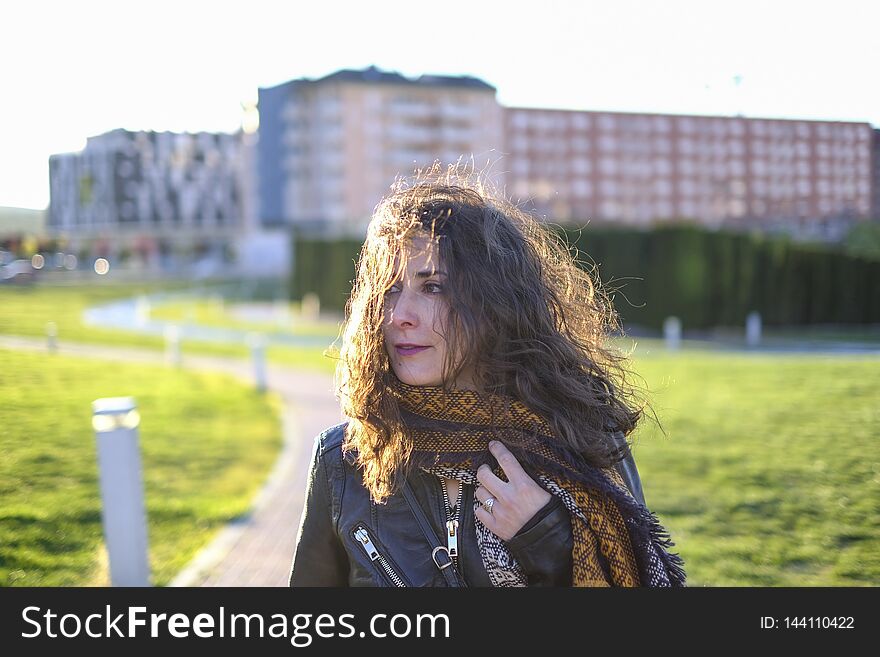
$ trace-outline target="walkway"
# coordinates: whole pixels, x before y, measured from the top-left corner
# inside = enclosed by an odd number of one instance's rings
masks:
[[[314,437],[327,427],[341,421],[339,406],[333,395],[331,376],[270,365],[267,370],[267,387],[282,397],[284,446],[272,473],[256,499],[248,517],[227,526],[169,585],[177,586],[286,586],[305,490],[307,470]],[[155,363],[165,356],[156,350],[67,343],[61,341],[58,346],[58,354],[110,360]],[[253,381],[252,365],[248,361],[208,356],[184,355],[181,363],[185,369],[226,373],[249,382]],[[46,340],[0,335],[0,348],[46,352]]]

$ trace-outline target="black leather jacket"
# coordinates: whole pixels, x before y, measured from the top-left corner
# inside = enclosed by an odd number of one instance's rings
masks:
[[[304,508],[289,580],[289,586],[449,586],[440,568],[443,558],[435,560],[434,547],[419,529],[411,508],[400,493],[390,496],[382,506],[372,502],[357,469],[350,460],[342,456],[345,422],[326,430],[315,439]],[[571,586],[572,535],[569,514],[559,499],[554,495],[552,500],[531,519],[506,545],[528,575],[529,586]],[[481,558],[473,528],[473,486],[463,484],[459,495],[460,515],[457,568],[452,566],[461,586],[492,586]],[[446,510],[440,477],[417,469],[408,479],[411,489],[440,542],[445,538]],[[644,504],[638,472],[630,457],[615,466],[635,498]]]

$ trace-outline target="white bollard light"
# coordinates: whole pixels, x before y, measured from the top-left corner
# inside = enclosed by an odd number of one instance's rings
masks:
[[[176,325],[167,325],[165,329],[166,353],[166,359],[168,363],[177,367],[181,367],[180,330]]]
[[[672,316],[665,319],[663,326],[663,331],[667,349],[670,350],[679,350],[681,342],[682,325],[679,318]]]
[[[746,325],[746,341],[748,347],[758,347],[761,341],[762,327],[762,322],[760,313],[753,311],[747,316]]]
[[[139,326],[144,326],[150,321],[151,308],[149,299],[145,296],[142,295],[137,298],[136,305],[136,321]]]
[[[96,436],[104,534],[109,560],[112,586],[146,587],[150,585],[147,530],[143,492],[141,464],[138,440],[139,416],[134,399],[130,397],[100,398],[93,402],[93,426]]]
[[[47,338],[47,348],[50,353],[57,353],[57,326],[55,322],[49,321],[46,326]]]
[[[289,303],[283,299],[276,299],[274,303],[273,314],[279,329],[286,330],[290,330],[291,318]]]
[[[265,341],[264,337],[260,334],[254,333],[250,333],[247,338],[247,342],[251,350],[254,371],[255,387],[260,392],[265,392],[267,387],[266,376]]]
[[[320,300],[317,294],[310,292],[304,295],[301,301],[301,317],[306,321],[313,322],[318,321],[320,314]]]

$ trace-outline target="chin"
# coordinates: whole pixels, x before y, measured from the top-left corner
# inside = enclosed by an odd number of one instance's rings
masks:
[[[398,379],[405,384],[413,386],[437,386],[441,385],[441,381],[435,377],[427,376],[414,375],[411,373],[406,374],[396,373]]]

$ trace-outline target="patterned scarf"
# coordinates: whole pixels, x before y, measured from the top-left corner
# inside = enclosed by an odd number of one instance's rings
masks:
[[[396,381],[390,390],[400,403],[401,416],[414,444],[412,456],[414,464],[427,472],[477,486],[476,470],[484,463],[493,468],[494,459],[488,449],[489,440],[499,440],[511,451],[529,475],[562,500],[570,514],[573,534],[573,566],[572,581],[574,586],[686,586],[682,558],[666,549],[674,545],[656,517],[630,495],[618,473],[613,468],[599,469],[572,454],[553,438],[553,431],[546,421],[516,400],[464,390],[444,391],[441,387],[413,386]],[[477,541],[485,567],[494,586],[527,586],[527,577],[502,540],[493,533],[474,515]],[[492,471],[503,480],[507,479],[497,464]],[[474,496],[475,511],[481,504]]]

